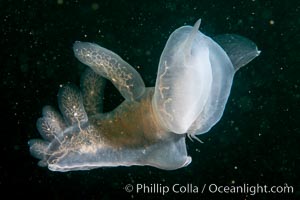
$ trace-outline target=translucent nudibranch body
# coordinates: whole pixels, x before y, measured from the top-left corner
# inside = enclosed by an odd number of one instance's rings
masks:
[[[230,34],[220,35],[212,39],[199,31],[200,19],[193,26],[184,26],[177,29],[171,34],[161,55],[155,87],[146,88],[142,78],[136,70],[115,53],[96,44],[85,42],[75,42],[73,49],[77,59],[88,66],[81,78],[80,88],[70,84],[64,86],[59,90],[58,97],[59,111],[49,106],[44,106],[43,115],[37,122],[37,128],[43,139],[34,139],[29,141],[30,151],[33,156],[39,159],[39,166],[47,166],[50,170],[57,171],[87,170],[100,167],[147,165],[168,170],[176,169],[187,166],[191,161],[191,157],[187,155],[186,142],[186,135],[196,139],[196,135],[205,133],[221,119],[230,91],[235,72],[259,55],[256,45],[248,39],[241,36]],[[126,100],[111,112],[103,113],[103,98],[106,79],[111,81]]]

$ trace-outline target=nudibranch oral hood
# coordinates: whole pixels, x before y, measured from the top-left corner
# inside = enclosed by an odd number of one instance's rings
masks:
[[[170,36],[160,58],[157,77],[155,87],[146,87],[139,73],[130,65],[115,53],[96,44],[85,42],[75,42],[73,48],[76,59],[88,66],[81,78],[80,88],[70,84],[65,85],[59,90],[58,97],[59,111],[50,106],[44,106],[42,116],[37,122],[37,128],[43,139],[33,139],[29,141],[30,151],[33,156],[40,159],[39,166],[46,166],[53,171],[62,171],[85,170],[102,167],[147,165],[167,170],[171,170],[186,167],[191,161],[191,157],[187,156],[186,141],[186,136],[197,139],[196,135],[205,133],[221,119],[230,91],[234,75],[237,70],[259,55],[257,47],[253,42],[246,38],[232,34],[220,35],[212,39],[199,31],[200,19],[193,26],[184,26],[177,29]],[[126,100],[111,112],[106,113],[102,111],[105,80],[110,80]]]

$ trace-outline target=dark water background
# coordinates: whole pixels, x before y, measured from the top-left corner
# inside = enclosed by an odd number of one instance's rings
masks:
[[[1,79],[1,130],[0,188],[11,187],[15,192],[9,194],[13,196],[19,195],[23,197],[51,199],[112,199],[121,193],[123,199],[131,198],[164,199],[186,198],[213,199],[221,196],[214,194],[178,194],[170,193],[166,195],[126,193],[124,189],[126,184],[159,184],[171,186],[177,183],[183,185],[190,183],[200,187],[204,184],[235,185],[249,184],[254,185],[282,186],[286,184],[294,187],[294,194],[268,194],[252,196],[248,194],[222,195],[222,199],[226,198],[247,199],[270,199],[277,197],[284,199],[300,199],[299,169],[300,153],[299,143],[300,78],[300,10],[299,1],[244,0],[240,1],[203,0],[187,1],[180,0],[144,1],[102,1],[38,0],[11,1],[0,1],[1,37],[0,61]],[[147,86],[154,86],[159,58],[168,37],[172,31],[185,24],[192,25],[198,18],[202,18],[201,31],[210,36],[225,33],[236,33],[247,37],[256,42],[262,54],[236,74],[228,103],[222,119],[210,132],[200,137],[204,144],[188,141],[188,153],[194,159],[188,167],[173,171],[165,171],[150,167],[126,167],[98,169],[90,171],[78,171],[65,173],[53,172],[37,166],[37,160],[30,156],[27,144],[28,139],[39,137],[35,124],[44,105],[57,105],[56,96],[60,84],[71,82],[78,84],[80,75],[85,68],[73,57],[72,46],[73,42],[78,40],[95,42],[115,52],[136,68],[143,78]],[[110,84],[106,90],[105,110],[110,110],[123,101]]]

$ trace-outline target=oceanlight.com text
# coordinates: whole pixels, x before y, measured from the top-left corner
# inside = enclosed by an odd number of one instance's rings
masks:
[[[179,184],[167,185],[158,183],[148,184],[137,183],[136,185],[131,184],[127,184],[124,188],[125,191],[129,193],[133,192],[137,194],[160,194],[165,195],[169,193],[188,194],[201,194],[205,193],[218,194],[247,194],[251,195],[262,194],[293,194],[294,190],[293,186],[289,186],[288,184],[284,184],[279,186],[273,186],[263,185],[259,184],[251,185],[245,183],[241,185],[220,185],[212,183],[213,184],[208,184],[198,185],[190,183],[184,184]]]

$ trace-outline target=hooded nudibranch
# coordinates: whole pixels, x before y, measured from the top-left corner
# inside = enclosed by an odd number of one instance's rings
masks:
[[[45,106],[42,113],[42,117],[37,120],[37,128],[43,139],[34,139],[29,141],[30,151],[33,156],[40,159],[39,166],[46,166],[53,171],[61,171],[86,170],[103,167],[142,165],[147,165],[167,170],[171,170],[185,167],[191,163],[191,157],[187,156],[186,141],[186,136],[197,139],[196,135],[208,132],[221,118],[229,95],[234,75],[237,70],[258,56],[260,52],[255,44],[247,38],[232,34],[219,35],[213,39],[198,31],[201,20],[197,20],[194,26],[183,26],[175,30],[170,36],[160,58],[157,77],[155,87],[146,87],[139,73],[130,65],[115,53],[96,44],[85,42],[75,42],[73,49],[76,58],[89,67],[83,74],[81,78],[80,88],[70,84],[64,86],[59,90],[58,97],[59,111],[50,106]],[[125,99],[119,106],[109,113],[102,113],[102,105],[104,89],[106,79],[110,80]]]

